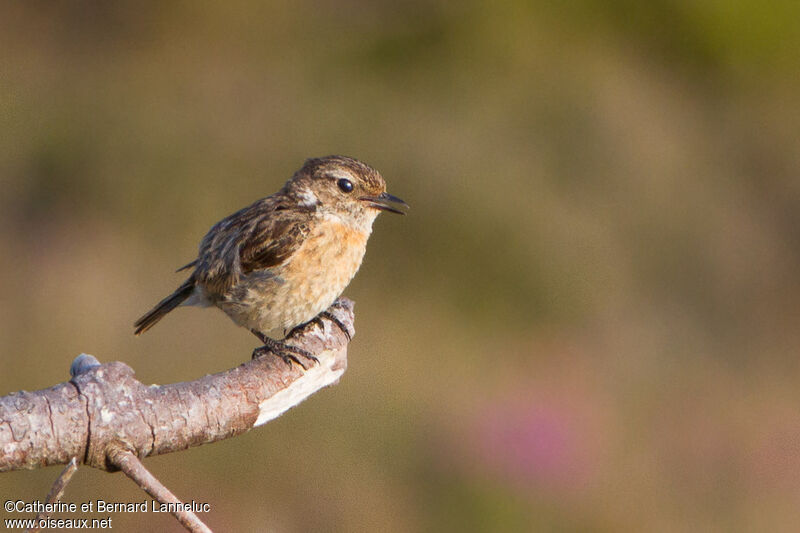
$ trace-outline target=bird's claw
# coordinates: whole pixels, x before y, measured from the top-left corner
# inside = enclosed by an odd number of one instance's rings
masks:
[[[320,313],[309,321],[294,328],[286,336],[290,338],[302,334],[302,332],[308,324],[315,323],[324,331],[324,325],[322,322],[322,317],[324,317],[332,322],[343,332],[346,337],[348,342],[352,340],[352,338],[346,326],[334,315],[327,310],[320,312]],[[337,307],[339,306],[335,303],[330,307]]]
[[[269,354],[274,354],[281,358],[287,365],[291,366],[293,361],[304,369],[304,371],[310,368],[299,359],[301,357],[313,363],[319,364],[319,359],[304,349],[286,344],[282,342],[271,340],[273,341],[255,349],[252,354],[253,359]]]
[[[348,330],[344,324],[335,316],[327,310],[322,312],[318,315],[317,319],[323,316],[332,322],[343,332],[346,337],[348,342],[352,340],[352,338]]]

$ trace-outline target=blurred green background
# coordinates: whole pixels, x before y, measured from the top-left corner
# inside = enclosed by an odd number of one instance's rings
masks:
[[[67,379],[69,363],[81,351],[130,364],[144,383],[181,381],[229,368],[248,358],[257,341],[217,311],[178,310],[141,339],[132,336],[132,322],[184,279],[172,270],[193,259],[198,241],[216,220],[279,188],[306,157],[343,152],[380,169],[393,192],[413,205],[409,216],[378,219],[363,267],[346,293],[358,303],[348,371],[341,381],[266,426],[235,439],[144,462],[181,499],[211,502],[207,523],[218,531],[788,531],[800,524],[800,4],[795,1],[436,2],[5,2],[0,20],[0,393],[43,388]],[[142,501],[146,496],[127,478],[83,468],[67,489],[66,501]],[[43,499],[59,469],[0,474],[1,499]],[[114,530],[180,530],[170,516],[115,514]]]

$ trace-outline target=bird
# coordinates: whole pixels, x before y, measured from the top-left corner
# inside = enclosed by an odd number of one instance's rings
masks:
[[[386,192],[386,181],[376,169],[354,158],[339,154],[306,160],[280,190],[222,219],[211,228],[200,243],[197,258],[176,271],[192,271],[186,280],[134,323],[136,336],[149,330],[167,314],[179,306],[218,307],[236,324],[251,331],[265,345],[253,350],[253,358],[271,353],[307,368],[297,356],[316,361],[308,352],[284,342],[293,330],[323,316],[333,317],[327,311],[351,281],[361,265],[374,221],[382,211],[404,215],[408,204],[401,199]],[[342,324],[333,320],[346,333]]]

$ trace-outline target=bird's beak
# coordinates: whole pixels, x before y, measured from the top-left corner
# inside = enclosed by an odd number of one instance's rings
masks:
[[[403,215],[407,214],[391,204],[390,203],[398,204],[403,207],[407,208],[409,207],[407,203],[401,199],[388,193],[384,192],[376,196],[363,196],[358,199],[364,201],[368,207]]]

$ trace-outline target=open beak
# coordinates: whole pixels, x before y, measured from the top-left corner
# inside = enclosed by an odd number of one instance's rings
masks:
[[[407,214],[391,204],[398,204],[403,207],[408,208],[408,204],[401,199],[385,192],[384,192],[376,196],[363,196],[358,199],[364,201],[368,207],[403,215]]]

